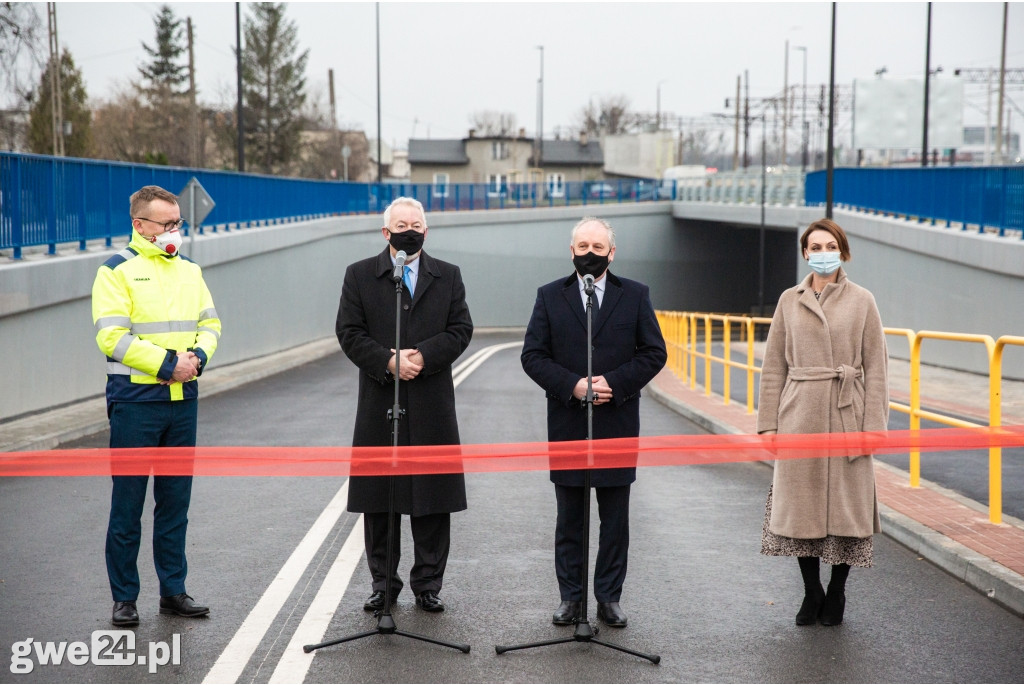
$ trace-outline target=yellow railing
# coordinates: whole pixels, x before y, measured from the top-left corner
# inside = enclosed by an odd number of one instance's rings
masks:
[[[668,349],[668,367],[677,377],[696,390],[698,358],[704,361],[704,395],[712,396],[712,363],[722,364],[722,399],[724,404],[730,404],[730,369],[735,368],[746,371],[746,410],[749,415],[754,412],[754,374],[762,371],[756,363],[754,343],[758,326],[770,326],[771,318],[689,312],[657,311],[658,317]],[[921,419],[958,427],[982,427],[986,424],[968,421],[921,408],[921,350],[923,341],[929,339],[984,344],[988,360],[989,380],[988,426],[1001,427],[1002,360],[1006,346],[1024,346],[1024,337],[1007,335],[995,340],[986,335],[923,331],[918,332],[900,328],[884,328],[886,336],[898,336],[907,339],[910,361],[910,405],[889,401],[890,409],[909,414],[911,430],[920,430]],[[991,447],[989,453],[989,520],[998,525],[1002,520],[1001,447]],[[746,341],[746,363],[731,359],[731,345],[735,325],[740,341]],[[920,487],[920,452],[910,452],[910,486]],[[723,343],[724,356],[715,356],[712,345],[717,339]],[[703,347],[698,345],[699,336],[703,342]]]

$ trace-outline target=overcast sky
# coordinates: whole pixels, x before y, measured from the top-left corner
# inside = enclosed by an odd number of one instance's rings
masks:
[[[646,3],[626,2],[524,3],[385,3],[380,4],[382,138],[403,147],[408,137],[458,138],[466,135],[473,111],[510,111],[531,136],[537,127],[537,84],[543,45],[543,127],[548,136],[556,126],[570,127],[586,101],[613,94],[625,94],[635,110],[654,112],[660,83],[661,111],[693,116],[724,112],[724,98],[735,96],[736,78],[748,69],[751,96],[770,96],[783,90],[785,44],[806,46],[808,84],[828,83],[831,3]],[[334,68],[340,124],[376,135],[375,4],[351,2],[295,3],[289,3],[286,15],[296,22],[301,46],[310,50],[307,73],[309,91],[326,99],[327,69]],[[135,77],[144,57],[140,42],[154,43],[154,18],[162,3],[60,3],[57,8],[60,43],[71,51],[93,100],[105,98],[118,86]],[[921,78],[925,62],[926,3],[840,3],[837,10],[837,83],[873,78],[877,68],[887,67],[885,78]],[[951,78],[954,67],[999,67],[1003,3],[933,3],[931,63],[944,69],[938,78]],[[192,16],[195,31],[197,78],[201,101],[234,103],[235,3],[168,3],[179,17]],[[1010,3],[1007,67],[1024,67],[1024,3]],[[964,120],[983,124],[984,89],[969,88]],[[803,53],[791,48],[789,83],[802,83]],[[1009,94],[1024,108],[1024,93],[1019,88]]]

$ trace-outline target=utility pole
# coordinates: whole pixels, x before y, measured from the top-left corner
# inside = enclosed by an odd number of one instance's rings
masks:
[[[836,41],[836,3],[832,2],[831,32],[830,74],[829,89],[829,106],[826,160],[826,218],[832,219],[833,214],[834,178],[834,150],[833,145],[835,110],[835,63]]]
[[[53,154],[62,158],[65,154],[65,149],[63,131],[63,111],[61,75],[61,58],[57,33],[56,2],[47,2],[48,16],[48,26],[50,61],[51,110],[53,149]]]
[[[189,88],[190,101],[191,135],[189,136],[190,162],[193,167],[199,167],[199,136],[197,100],[195,77],[194,46],[193,27],[191,17],[187,17],[187,24]]]
[[[377,88],[377,184],[383,183],[383,166],[382,153],[381,124],[381,99],[380,76],[380,25],[379,2],[375,3],[376,25],[376,66]]]
[[[744,74],[745,84],[744,120],[744,140],[743,163],[744,170],[749,167],[749,90],[749,70],[745,70]]]
[[[240,173],[245,171],[244,130],[242,75],[242,56],[240,10],[240,2],[235,2],[236,26],[236,68],[237,90],[237,111],[236,115],[237,131],[237,169]]]
[[[544,46],[536,46],[540,53],[540,71],[538,80],[537,129],[535,148],[534,166],[538,168],[542,168],[543,144],[543,82],[544,50]]]
[[[1003,23],[1001,51],[997,117],[996,142],[996,151],[995,164],[1004,164],[1003,145],[1003,118],[1005,87],[1006,61],[1007,25],[1008,13],[1008,2],[1004,2]]]
[[[741,82],[741,77],[737,74],[736,87],[735,114],[734,143],[734,149],[732,169],[735,172],[739,167],[739,146],[740,104]]]
[[[331,120],[332,135],[334,139],[335,148],[341,150],[341,135],[338,129],[336,110],[336,104],[333,68],[328,68],[329,97]],[[347,172],[344,179],[347,180]],[[335,169],[335,178],[337,172]],[[414,123],[414,131],[415,129],[415,121]],[[347,164],[347,160],[343,160]]]
[[[923,130],[922,151],[921,155],[923,168],[928,166],[928,140],[929,106],[930,66],[931,11],[932,11],[932,3],[928,1],[927,6],[926,51],[926,58],[924,80],[924,93],[923,122],[922,126]]]
[[[789,44],[788,38],[785,42],[784,77],[783,100],[783,114],[782,137],[781,162],[781,166],[787,166],[787,133],[789,125],[789,89],[788,80]]]

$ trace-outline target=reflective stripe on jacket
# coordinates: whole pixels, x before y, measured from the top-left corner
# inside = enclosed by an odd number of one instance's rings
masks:
[[[221,330],[221,324],[199,266],[185,257],[168,255],[133,230],[132,239],[126,248],[110,258],[99,268],[92,290],[92,308],[98,346],[107,357],[107,378],[106,395],[108,401],[148,401],[192,399],[198,397],[198,385],[195,379],[182,383],[160,384],[172,378],[178,352],[192,350],[201,359],[200,374],[217,348]]]

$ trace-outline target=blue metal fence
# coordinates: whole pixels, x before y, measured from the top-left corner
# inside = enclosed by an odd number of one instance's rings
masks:
[[[872,168],[841,168],[834,171],[833,204],[874,211],[914,217],[924,221],[943,221],[963,224],[963,231],[974,225],[980,231],[990,228],[997,229],[1000,235],[1005,235],[1006,230],[1024,231],[1024,166],[1002,166],[998,167],[961,167],[878,169]],[[805,191],[806,205],[825,204],[825,171],[818,171],[807,174]]]
[[[557,186],[540,184],[369,184],[287,178],[217,171],[0,152],[0,249],[13,249],[13,257],[21,259],[23,247],[46,245],[51,255],[59,244],[76,243],[84,250],[87,241],[104,239],[109,246],[114,238],[129,236],[128,197],[143,185],[155,184],[174,192],[180,192],[194,175],[217,204],[203,224],[217,231],[243,227],[257,223],[305,220],[322,216],[381,212],[394,198],[405,195],[420,200],[428,211],[513,208],[675,199],[675,184],[629,179],[562,183]]]

